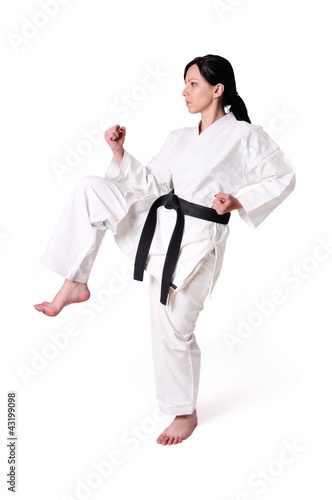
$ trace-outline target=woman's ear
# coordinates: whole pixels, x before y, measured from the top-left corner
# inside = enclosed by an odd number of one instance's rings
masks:
[[[222,84],[217,84],[215,88],[214,93],[215,97],[219,98],[220,97],[223,95],[224,91],[224,85]]]

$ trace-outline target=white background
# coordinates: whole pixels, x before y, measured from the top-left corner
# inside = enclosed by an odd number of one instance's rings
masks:
[[[1,345],[0,495],[12,498],[7,490],[7,391],[17,391],[17,498],[38,500],[159,498],[226,500],[330,498],[331,494],[330,315],[331,252],[315,252],[322,241],[331,241],[330,175],[330,51],[328,1],[225,0],[217,5],[211,0],[125,1],[66,1],[51,15],[42,14],[41,2],[24,0],[1,4],[1,172],[0,213]],[[199,320],[196,332],[202,352],[202,372],[198,408],[200,423],[191,438],[179,446],[164,448],[154,441],[170,420],[157,414],[151,355],[146,284],[131,281],[131,265],[116,247],[111,234],[107,235],[90,278],[93,299],[82,307],[73,304],[54,319],[35,312],[32,304],[53,298],[63,279],[38,263],[69,195],[82,175],[103,175],[111,158],[111,151],[101,138],[75,166],[61,176],[55,174],[55,162],[64,164],[70,147],[75,149],[104,119],[127,126],[126,148],[144,163],[157,152],[171,129],[195,125],[200,117],[189,115],[182,99],[184,65],[195,57],[209,53],[221,54],[233,63],[239,92],[247,104],[251,120],[268,130],[297,168],[297,189],[256,231],[249,228],[234,213],[222,275]],[[248,338],[230,349],[224,334],[238,335],[239,324],[260,323],[248,330]],[[123,459],[102,480],[93,464],[109,461],[117,450]],[[151,69],[161,74],[155,88],[142,92],[142,82]],[[261,467],[269,472],[260,489],[247,481],[257,478]],[[286,445],[295,443],[301,451],[286,454],[289,464],[279,462]],[[117,112],[125,94],[131,96],[132,107]],[[270,297],[273,290],[280,290],[282,304],[272,305]],[[27,20],[43,27],[30,28],[30,39],[17,38],[28,31]],[[109,292],[109,284],[115,276],[118,293]],[[265,304],[268,313],[257,315],[257,304]],[[68,344],[57,349],[52,338],[57,338]],[[72,327],[76,336],[67,334]]]

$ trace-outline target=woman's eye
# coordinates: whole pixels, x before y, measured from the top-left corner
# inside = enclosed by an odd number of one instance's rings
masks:
[[[191,86],[195,86],[198,84],[196,82],[192,82],[191,85]]]

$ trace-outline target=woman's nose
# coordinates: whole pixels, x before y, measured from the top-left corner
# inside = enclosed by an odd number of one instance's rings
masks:
[[[184,96],[188,95],[188,92],[186,87],[185,87],[182,93],[182,96]]]

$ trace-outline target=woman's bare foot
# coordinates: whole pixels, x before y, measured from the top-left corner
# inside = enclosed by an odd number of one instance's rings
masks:
[[[192,433],[197,425],[198,422],[196,410],[190,415],[184,415],[176,416],[170,426],[166,428],[162,434],[158,437],[157,442],[158,444],[167,445],[171,445],[178,444],[189,437]]]
[[[66,306],[70,304],[82,302],[88,300],[90,296],[90,292],[88,288],[87,284],[73,281],[65,280],[64,284],[54,298],[52,302],[45,302],[38,304],[34,305],[36,310],[43,313],[48,316],[55,316]]]

